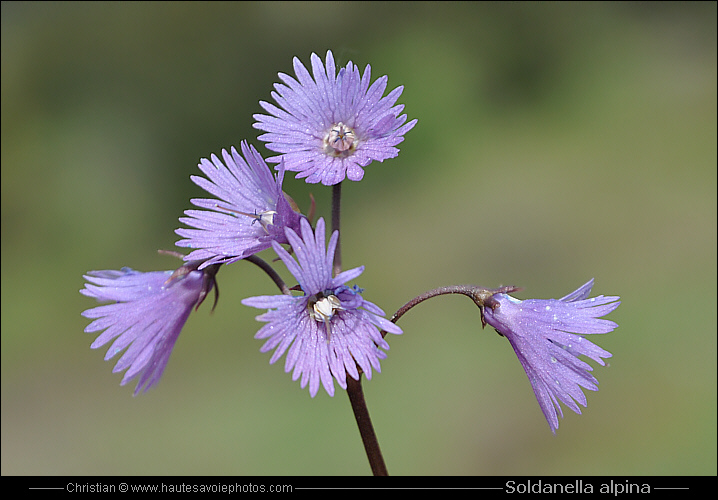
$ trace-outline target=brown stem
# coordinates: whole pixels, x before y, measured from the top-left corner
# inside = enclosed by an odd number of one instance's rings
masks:
[[[334,185],[332,193],[332,210],[331,233],[340,229],[340,215],[341,193],[341,182]],[[341,272],[342,263],[341,254],[341,232],[339,238],[335,251],[333,271],[335,276]]]
[[[513,286],[506,286],[495,289],[488,289],[473,285],[451,285],[453,286],[440,287],[426,292],[416,297],[405,304],[393,315],[390,321],[395,323],[408,311],[420,303],[426,300],[440,295],[453,294],[462,294],[467,296],[472,299],[477,306],[482,309],[482,324],[485,326],[483,314],[483,307],[494,307],[491,300],[492,296],[498,293],[510,293],[522,290],[521,288]],[[381,333],[384,337],[387,333],[382,330]]]
[[[251,255],[243,260],[245,260],[253,263],[265,271],[278,287],[282,293],[287,295],[291,295],[290,289],[274,269],[267,262],[260,258],[255,255]]]
[[[347,393],[349,397],[354,415],[357,423],[372,472],[374,476],[388,476],[388,473],[369,414],[364,397],[361,382],[361,373],[360,379],[356,380],[347,375]]]

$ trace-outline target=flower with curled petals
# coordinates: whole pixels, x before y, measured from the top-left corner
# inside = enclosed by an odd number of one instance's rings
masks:
[[[216,263],[232,263],[270,247],[272,241],[287,243],[284,227],[298,229],[301,215],[292,208],[293,201],[288,200],[282,189],[284,171],[281,165],[275,179],[264,160],[255,148],[243,141],[241,145],[242,156],[233,147],[230,152],[222,151],[223,162],[213,154],[210,160],[202,159],[198,167],[208,177],[191,176],[192,181],[219,199],[191,199],[192,204],[206,210],[187,210],[179,221],[196,229],[179,228],[174,232],[185,238],[176,242],[177,246],[197,249],[184,257],[187,261],[204,260],[200,269]]]
[[[395,146],[404,140],[404,135],[416,125],[416,119],[406,123],[407,115],[402,113],[404,105],[394,105],[404,89],[402,85],[384,96],[388,81],[388,76],[381,77],[370,86],[371,69],[368,64],[362,76],[352,61],[337,72],[332,52],[328,50],[325,63],[315,54],[310,55],[313,77],[296,56],[293,61],[296,79],[283,73],[277,75],[285,84],[275,84],[275,90],[271,94],[279,107],[264,101],[259,103],[270,115],[256,114],[254,127],[267,133],[258,137],[267,143],[267,148],[282,155],[267,158],[270,162],[284,162],[286,170],[298,172],[296,178],[306,178],[307,183],[337,184],[346,177],[353,181],[362,180],[364,173],[363,168],[375,160],[380,161],[397,156],[399,151]]]
[[[89,333],[104,330],[91,345],[94,350],[114,340],[104,359],[109,360],[120,352],[126,350],[113,369],[113,374],[127,369],[121,382],[121,386],[139,376],[134,395],[147,390],[159,382],[177,339],[192,309],[197,308],[215,285],[215,276],[218,266],[213,266],[201,271],[197,270],[198,263],[188,263],[174,271],[141,272],[130,269],[93,271],[84,276],[88,282],[80,292],[99,301],[112,301],[112,304],[103,305],[84,311],[82,316],[95,320],[84,329]]]
[[[605,364],[602,358],[609,358],[612,354],[587,340],[586,335],[609,333],[618,326],[612,321],[600,318],[615,310],[621,304],[616,296],[600,296],[588,298],[593,284],[592,279],[575,291],[560,299],[531,299],[522,301],[503,293],[494,294],[484,302],[483,320],[508,339],[528,377],[539,404],[554,435],[559,425],[558,415],[564,417],[558,400],[580,415],[578,403],[585,407],[588,402],[581,388],[594,391],[598,390],[598,381],[591,373],[592,367],[578,356],[586,356],[601,365]]]
[[[333,259],[338,239],[338,230],[333,233],[326,248],[324,219],[319,218],[314,232],[306,219],[301,220],[301,237],[291,229],[286,228],[287,238],[296,256],[296,260],[276,242],[271,243],[280,258],[297,280],[302,292],[301,296],[283,295],[250,297],[241,301],[244,305],[269,310],[255,319],[268,323],[255,334],[256,339],[267,339],[260,351],[265,352],[275,349],[269,363],[274,363],[286,352],[285,372],[293,371],[293,380],[300,378],[302,389],[308,384],[311,397],[315,396],[321,383],[329,395],[334,396],[334,379],[345,390],[347,374],[358,381],[360,375],[357,365],[370,380],[373,369],[380,371],[379,360],[387,356],[381,349],[390,349],[379,329],[396,334],[403,333],[400,328],[383,317],[385,313],[379,307],[363,298],[361,288],[346,286],[347,282],[359,276],[364,270],[363,266],[345,271],[332,278]]]

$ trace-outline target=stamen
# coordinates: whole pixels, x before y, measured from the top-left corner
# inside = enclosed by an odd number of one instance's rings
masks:
[[[339,122],[331,127],[324,139],[324,148],[325,152],[334,156],[347,156],[353,152],[356,148],[356,135],[351,127],[349,127],[341,122]]]
[[[324,323],[327,335],[327,343],[329,343],[331,336],[330,322],[336,310],[340,310],[342,309],[340,300],[333,294],[326,296],[321,292],[310,298],[308,305],[309,316],[316,321]]]
[[[235,210],[231,208],[226,207],[219,205],[215,205],[216,207],[226,211],[231,212],[235,214],[247,216],[253,218],[252,224],[258,221],[262,226],[265,232],[269,233],[267,228],[269,225],[273,225],[274,217],[277,213],[276,211],[271,211],[271,210],[258,213],[256,212],[252,214]]]

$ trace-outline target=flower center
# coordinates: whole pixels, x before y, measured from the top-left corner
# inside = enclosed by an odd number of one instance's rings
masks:
[[[310,299],[308,307],[310,316],[315,320],[319,322],[328,323],[333,316],[335,311],[341,309],[341,304],[339,299],[334,295],[323,296],[321,292],[315,300]]]
[[[308,310],[311,318],[318,322],[324,323],[326,331],[326,342],[329,343],[331,336],[330,322],[336,310],[342,310],[340,299],[336,295],[330,294],[326,295],[322,292],[321,292],[311,297],[308,304]]]
[[[357,138],[354,130],[341,122],[333,125],[327,133],[323,141],[324,145],[324,152],[332,156],[340,156],[345,157],[350,155],[356,150],[357,144]]]

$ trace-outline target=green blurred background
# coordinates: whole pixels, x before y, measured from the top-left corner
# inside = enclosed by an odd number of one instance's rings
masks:
[[[242,297],[275,292],[272,284],[256,267],[238,262],[219,273],[222,295],[214,315],[206,305],[190,317],[159,386],[135,399],[100,350],[92,351],[81,312],[96,303],[79,294],[84,271],[129,266],[144,271],[175,268],[178,262],[155,251],[173,248],[178,217],[202,191],[189,180],[199,159],[248,139],[267,155],[251,126],[280,71],[292,74],[292,58],[333,50],[339,64],[371,65],[374,78],[389,74],[389,87],[406,86],[400,101],[419,123],[402,144],[399,157],[369,166],[362,183],[346,183],[343,190],[344,267],[367,265],[358,283],[389,314],[421,291],[446,284],[520,285],[520,298],[561,297],[595,276],[594,293],[621,295],[623,305],[611,316],[621,327],[597,342],[614,354],[609,367],[595,369],[601,385],[581,417],[568,411],[554,438],[508,342],[480,324],[479,310],[462,296],[433,299],[402,318],[405,335],[393,338],[382,372],[364,384],[370,412],[391,474],[716,474],[716,3],[695,4],[235,3],[46,4],[2,2],[2,474],[370,474],[345,393],[312,398],[260,349],[254,310],[240,305]],[[306,212],[310,192],[317,198],[319,215],[329,216],[330,190],[289,177],[284,186]]]

